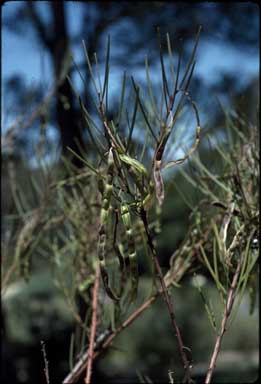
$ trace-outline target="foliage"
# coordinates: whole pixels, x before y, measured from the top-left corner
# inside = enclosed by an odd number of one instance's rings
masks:
[[[197,106],[188,91],[195,64],[195,55],[199,37],[198,33],[190,58],[181,76],[181,57],[174,66],[169,35],[167,39],[169,66],[165,65],[160,33],[158,32],[162,82],[160,98],[156,97],[150,78],[148,60],[145,64],[147,84],[147,89],[143,89],[131,76],[132,91],[127,99],[126,93],[128,78],[124,72],[117,118],[109,119],[110,36],[108,40],[105,68],[102,78],[97,58],[94,66],[85,46],[84,47],[90,77],[97,97],[90,96],[96,116],[88,111],[73,86],[72,79],[68,79],[80,106],[87,129],[95,151],[88,158],[82,150],[82,156],[70,150],[84,165],[80,170],[64,158],[62,170],[58,167],[51,171],[48,166],[41,165],[41,178],[31,180],[36,202],[32,205],[19,189],[11,188],[17,212],[13,217],[17,222],[13,237],[15,258],[2,267],[4,292],[15,271],[28,280],[34,270],[42,266],[40,259],[51,266],[55,284],[63,292],[67,306],[80,330],[72,336],[70,355],[71,374],[78,378],[89,359],[93,360],[110,345],[113,339],[156,300],[158,296],[163,295],[177,336],[180,355],[186,372],[185,380],[191,383],[191,351],[183,343],[169,291],[171,287],[180,288],[182,279],[204,273],[213,281],[220,296],[223,312],[216,315],[208,297],[198,283],[198,290],[204,304],[207,315],[217,337],[213,355],[219,353],[221,341],[229,321],[233,318],[247,288],[252,298],[250,312],[253,312],[257,269],[257,249],[259,209],[258,204],[258,167],[259,163],[257,129],[243,121],[244,130],[239,129],[240,116],[233,119],[227,115],[228,132],[234,132],[234,139],[221,144],[213,143],[219,166],[215,169],[201,160],[200,152],[194,153],[199,144],[201,130]],[[193,190],[200,191],[202,198],[199,204],[191,209],[190,226],[186,236],[171,258],[169,268],[164,276],[158,261],[157,242],[164,230],[161,224],[162,207],[171,178],[177,178],[170,172],[189,158],[189,167],[179,167],[179,172],[191,186],[191,196],[182,195],[190,207]],[[191,106],[196,122],[196,130],[190,146],[184,148],[184,142],[191,141],[187,135],[177,136],[187,108]],[[148,299],[143,302],[139,282],[142,256],[146,258],[151,278]],[[89,340],[94,310],[99,320],[95,332],[99,335],[93,347],[86,352],[85,345]],[[95,284],[99,278],[97,270],[100,270],[104,288],[99,290],[97,308],[94,304]],[[181,155],[174,160],[171,156],[173,144]],[[85,303],[84,314],[79,310],[79,300]],[[212,359],[208,371],[213,374]],[[188,168],[197,170],[192,176]],[[168,169],[168,173],[163,178],[163,171]],[[157,276],[162,287],[157,287]],[[178,185],[174,186],[179,194]],[[205,139],[201,147],[203,152]]]

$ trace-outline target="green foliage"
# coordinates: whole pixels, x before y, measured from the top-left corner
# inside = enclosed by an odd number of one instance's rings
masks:
[[[100,165],[104,162],[109,162],[104,171],[96,171],[97,166],[87,160],[83,160],[90,170],[99,175],[100,190],[102,194],[102,207],[100,219],[98,253],[105,290],[112,299],[118,301],[119,297],[112,290],[109,273],[105,263],[105,255],[107,248],[107,242],[110,237],[108,233],[110,211],[120,213],[123,221],[123,227],[126,231],[128,255],[130,266],[130,273],[132,277],[132,285],[131,302],[136,297],[138,272],[136,262],[136,252],[134,244],[134,232],[131,222],[131,216],[135,215],[141,218],[142,210],[158,206],[152,201],[155,193],[160,206],[164,199],[164,186],[161,172],[165,167],[161,165],[165,148],[179,116],[185,97],[194,109],[197,125],[195,142],[182,159],[175,160],[166,164],[165,168],[181,163],[187,159],[194,151],[199,144],[200,126],[199,117],[196,105],[188,93],[188,89],[195,64],[195,54],[200,32],[199,30],[193,50],[180,83],[179,76],[180,67],[179,66],[171,89],[171,80],[167,80],[163,57],[161,50],[161,38],[158,30],[163,87],[161,93],[166,103],[159,113],[156,106],[149,74],[149,68],[146,60],[146,73],[151,102],[150,106],[146,101],[146,108],[141,96],[140,88],[131,76],[135,96],[132,123],[127,133],[126,128],[126,122],[122,121],[123,109],[126,108],[126,117],[130,115],[130,110],[124,99],[127,79],[124,72],[117,119],[108,121],[108,89],[110,50],[110,35],[108,39],[103,87],[101,82],[97,59],[96,66],[98,79],[96,79],[91,65],[91,61],[85,46],[85,54],[92,82],[97,96],[97,100],[92,99],[101,122],[106,143],[103,143],[102,137],[98,139],[100,133],[96,124],[84,106],[79,95],[73,90],[79,101],[82,112],[85,117],[91,139],[97,151],[97,158],[96,163]],[[142,124],[147,126],[145,143],[152,142],[154,155],[150,155],[144,144],[139,162],[131,152],[136,149],[131,142],[137,115],[137,106],[143,120]],[[169,50],[169,58],[173,75],[174,69],[169,38],[167,35]],[[151,117],[147,111],[154,109],[155,118],[153,127]],[[113,247],[117,249],[116,240],[116,235],[114,235]],[[141,162],[144,156],[147,160],[147,165]],[[180,93],[180,97],[176,106],[175,99]],[[101,180],[105,181],[104,187]],[[72,81],[68,79],[72,87]]]
[[[147,90],[141,88],[133,78],[124,73],[116,119],[111,119],[109,110],[110,36],[108,40],[103,82],[97,58],[91,60],[84,44],[86,60],[95,93],[95,97],[89,96],[97,114],[90,114],[68,78],[77,99],[95,152],[79,155],[69,148],[70,152],[81,160],[84,166],[80,170],[75,168],[68,159],[63,159],[63,168],[59,166],[53,172],[47,167],[40,167],[41,177],[34,177],[31,188],[34,196],[34,203],[13,186],[12,191],[17,211],[15,229],[12,234],[14,259],[2,272],[5,290],[8,285],[10,276],[16,272],[28,281],[35,272],[43,266],[51,271],[55,284],[64,295],[68,311],[80,328],[80,344],[74,335],[71,340],[70,357],[71,368],[88,340],[91,317],[92,292],[96,269],[100,268],[104,289],[99,292],[98,305],[99,331],[106,329],[115,333],[137,306],[142,304],[142,295],[147,296],[149,290],[149,299],[157,295],[156,269],[151,256],[151,245],[157,247],[167,231],[164,221],[164,200],[168,204],[168,193],[172,188],[187,206],[190,213],[188,232],[170,258],[169,267],[164,276],[166,287],[182,288],[183,280],[198,274],[204,274],[213,281],[220,299],[221,312],[226,306],[233,288],[233,316],[228,315],[231,325],[246,291],[250,294],[250,313],[254,313],[255,305],[258,253],[257,248],[259,211],[258,198],[259,172],[259,152],[256,127],[244,125],[245,131],[239,129],[238,120],[226,115],[227,129],[233,132],[233,140],[224,143],[214,142],[215,137],[209,136],[217,162],[216,168],[202,160],[207,154],[204,139],[200,151],[194,154],[199,145],[201,129],[197,106],[188,91],[195,64],[195,54],[199,38],[199,30],[192,53],[182,77],[180,56],[175,70],[169,34],[167,40],[170,74],[166,71],[159,33],[159,43],[162,83],[161,96],[157,99],[150,79],[148,59],[145,63]],[[177,135],[185,108],[190,106],[196,121],[195,137],[189,148],[182,148],[183,156],[172,160],[166,155],[173,143],[182,147],[182,138]],[[219,314],[207,293],[198,283],[197,292],[201,299],[211,326],[215,333],[219,333]],[[151,281],[148,289],[143,287],[144,279],[139,283],[145,258]],[[79,296],[86,306],[85,314],[80,313],[78,306]],[[171,173],[173,167],[183,164],[189,158],[189,165],[179,167],[176,173]],[[130,97],[126,98],[128,84],[131,88]],[[197,203],[192,202],[196,192],[199,196]],[[148,383],[147,377],[140,375],[141,379]],[[137,131],[142,139],[134,138]],[[197,169],[196,173],[191,174],[191,169]],[[163,178],[163,171],[169,169]],[[174,188],[170,183],[174,178]],[[184,189],[184,183],[190,187]]]
[[[198,239],[199,241],[205,228],[210,227],[207,246],[200,246],[200,255],[202,266],[206,267],[213,279],[220,294],[221,302],[225,303],[236,270],[239,265],[240,271],[235,294],[239,301],[235,307],[235,312],[239,305],[251,276],[256,276],[258,252],[254,245],[258,238],[258,229],[259,211],[258,196],[259,174],[258,168],[259,152],[256,127],[250,125],[247,132],[239,131],[233,143],[215,144],[215,148],[219,159],[219,173],[214,173],[209,166],[205,166],[197,154],[191,160],[197,167],[197,176],[192,179],[188,172],[182,174],[194,187],[199,188],[206,197],[200,210],[197,222]],[[237,133],[237,120],[231,127]]]

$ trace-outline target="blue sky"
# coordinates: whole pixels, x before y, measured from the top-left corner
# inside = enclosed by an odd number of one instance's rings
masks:
[[[195,74],[200,75],[206,84],[211,84],[217,82],[220,76],[224,72],[228,74],[233,73],[237,78],[239,84],[245,84],[258,75],[259,71],[259,53],[239,49],[235,46],[229,45],[216,39],[214,40],[208,39],[201,39],[198,50]],[[30,34],[24,34],[16,35],[3,28],[2,31],[2,87],[4,80],[15,74],[22,74],[26,85],[38,84],[39,83],[43,85],[45,89],[52,85],[51,67],[49,57],[45,50],[40,46],[36,39],[32,39]],[[67,2],[67,13],[69,29],[71,34],[75,35],[78,31],[80,23],[78,21],[81,16],[81,3],[77,2]],[[2,131],[13,122],[14,117],[10,116],[6,116],[5,108],[6,102],[4,93],[2,91]],[[22,2],[17,1],[5,3],[2,9],[2,17],[3,19],[13,12]],[[112,68],[111,81],[112,93],[117,93],[119,81],[122,75],[118,76],[119,71],[115,68]],[[72,48],[76,62],[83,57],[83,53],[81,43]],[[41,16],[48,19],[47,8],[43,1],[38,3],[41,8]],[[113,46],[113,30],[112,32],[112,48]]]

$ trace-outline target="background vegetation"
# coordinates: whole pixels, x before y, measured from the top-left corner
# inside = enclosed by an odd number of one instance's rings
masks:
[[[143,91],[147,83],[144,58],[148,54],[154,94],[159,94],[162,81],[156,26],[159,25],[162,33],[162,54],[167,64],[169,57],[166,31],[169,33],[175,60],[182,51],[181,74],[189,60],[199,23],[204,26],[199,43],[196,68],[188,90],[197,103],[202,124],[200,148],[184,165],[178,165],[164,174],[166,195],[162,209],[160,232],[156,237],[155,212],[150,218],[155,232],[156,247],[166,284],[176,283],[171,289],[175,312],[185,344],[192,352],[193,377],[198,383],[205,377],[224,311],[224,302],[229,297],[229,288],[239,265],[240,271],[236,282],[237,298],[229,322],[235,318],[225,335],[213,379],[214,382],[252,382],[257,377],[258,350],[257,266],[259,206],[258,206],[258,185],[259,185],[258,74],[255,77],[243,72],[220,71],[218,76],[208,75],[208,65],[203,74],[199,72],[201,47],[212,41],[222,44],[224,56],[216,57],[217,61],[225,60],[226,52],[231,52],[236,47],[249,54],[249,60],[258,52],[258,8],[252,3],[11,2],[4,7],[3,31],[22,34],[47,53],[51,72],[48,72],[50,89],[43,80],[29,86],[21,75],[3,76],[2,88],[4,92],[2,133],[2,383],[46,383],[43,349],[46,351],[50,383],[62,382],[78,358],[78,354],[88,349],[88,332],[83,331],[91,322],[92,286],[94,282],[97,234],[100,204],[95,175],[79,157],[87,159],[97,165],[96,150],[74,90],[80,95],[83,104],[98,125],[94,103],[95,94],[86,58],[76,59],[78,47],[83,39],[94,69],[96,51],[102,75],[106,68],[106,44],[108,31],[111,35],[110,81],[108,83],[109,107],[106,110],[107,119],[116,122],[120,111],[122,72],[132,75]],[[180,382],[183,372],[178,361],[179,352],[164,302],[160,297],[123,332],[120,332],[110,349],[94,360],[92,382]],[[100,322],[96,334],[103,334],[104,330],[115,332],[123,321],[145,301],[155,295],[155,279],[148,249],[143,247],[139,232],[135,233],[140,274],[138,300],[129,308],[123,306],[123,313],[117,313],[117,307],[100,288]],[[193,115],[188,108],[181,117],[166,160],[182,157],[184,147],[195,136]],[[149,145],[143,150],[145,134],[140,128],[145,125],[140,109],[137,115],[137,132],[132,138],[134,154],[144,151],[144,163],[147,164],[151,156]],[[126,83],[126,94],[130,93],[129,106],[135,106],[135,88],[130,81]],[[149,111],[150,92],[143,94],[147,111]],[[70,17],[77,18],[78,30],[73,32]],[[70,57],[73,49],[77,67]],[[106,174],[106,161],[101,168]],[[72,156],[69,147],[79,156]],[[79,71],[85,82],[81,85]],[[171,66],[165,69],[171,75]],[[66,76],[69,75],[74,91]],[[78,289],[85,282],[84,290]],[[124,129],[118,133],[124,137]],[[126,119],[126,109],[122,113]]]

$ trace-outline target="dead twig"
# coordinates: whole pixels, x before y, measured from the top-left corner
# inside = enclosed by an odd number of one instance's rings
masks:
[[[49,384],[50,384],[49,373],[49,363],[47,359],[47,357],[44,341],[41,341],[43,355],[44,361],[44,367],[45,365],[44,371],[46,379],[46,383]]]
[[[239,263],[238,263],[236,271],[234,275],[233,279],[228,295],[224,312],[221,325],[221,329],[216,341],[213,352],[210,362],[207,374],[205,381],[205,384],[209,384],[211,381],[213,373],[216,363],[218,355],[220,351],[222,339],[226,330],[226,325],[232,309],[234,303],[235,295],[235,291],[240,274],[241,267],[242,263],[242,257]]]
[[[8,286],[8,283],[10,279],[13,275],[16,270],[17,264],[17,260],[15,259],[12,263],[10,267],[6,273],[3,279],[1,290],[1,296],[3,296]]]
[[[186,372],[186,377],[185,375],[184,381],[190,383],[192,382],[191,375],[191,366],[185,352],[186,347],[184,345],[181,333],[179,327],[177,323],[173,305],[165,283],[164,278],[158,259],[151,235],[148,228],[147,214],[145,210],[141,208],[141,218],[143,222],[145,230],[147,237],[147,241],[152,254],[153,261],[155,265],[162,289],[161,292],[166,303],[171,320],[175,333],[178,343],[180,354],[182,360],[183,366]]]
[[[90,339],[88,353],[88,358],[86,371],[85,384],[91,384],[92,365],[94,357],[94,347],[95,337],[97,325],[97,311],[98,293],[99,287],[100,269],[97,265],[96,270],[95,281],[93,289],[92,302],[92,319],[91,324]]]

